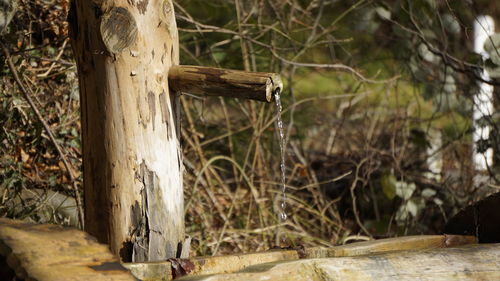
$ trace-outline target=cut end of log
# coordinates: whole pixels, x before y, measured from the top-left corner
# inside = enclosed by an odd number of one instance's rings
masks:
[[[102,36],[103,41],[108,51],[113,54],[117,54],[121,52],[126,48],[133,44],[137,38],[138,31],[137,29],[137,25],[133,16],[128,10],[122,7],[113,7],[108,13],[104,14],[100,27],[100,31]]]
[[[221,96],[270,102],[273,100],[273,93],[278,89],[283,90],[283,85],[279,74],[274,73],[254,72],[249,72],[208,67],[192,66],[184,66],[180,65],[171,67],[169,71],[169,85],[172,91],[182,92],[200,95],[213,96]]]
[[[281,92],[279,93],[283,92],[283,84],[281,78],[282,77],[278,74],[272,74],[269,78],[270,82],[270,86],[268,92],[266,95],[267,102],[272,102],[270,101],[274,100],[274,93],[278,90]]]

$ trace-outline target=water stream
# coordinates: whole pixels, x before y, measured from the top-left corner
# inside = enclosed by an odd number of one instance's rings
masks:
[[[280,222],[284,222],[287,218],[286,209],[286,190],[285,167],[285,140],[284,135],[283,122],[281,117],[282,111],[282,107],[280,97],[280,88],[277,88],[274,92],[274,97],[277,109],[277,124],[279,135],[278,134],[279,139],[279,143],[281,156],[280,166],[281,174],[281,196],[279,204],[278,217]]]

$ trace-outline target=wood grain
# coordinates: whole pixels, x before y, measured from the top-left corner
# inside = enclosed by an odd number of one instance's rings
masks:
[[[179,62],[178,36],[172,0],[154,1],[74,0],[69,16],[72,44],[77,63],[80,89],[82,118],[83,167],[85,218],[85,229],[103,243],[108,243],[113,253],[119,254],[124,261],[150,261],[165,260],[176,256],[178,244],[184,240],[184,213],[182,179],[179,146],[168,83],[168,69]]]
[[[14,270],[17,278],[23,280],[51,281],[66,280],[90,280],[94,281],[107,280],[135,280],[128,270],[121,265],[118,258],[110,252],[108,246],[98,243],[93,237],[77,229],[47,224],[37,225],[8,219],[0,218],[0,256],[4,257],[9,267]]]
[[[193,266],[188,275],[193,276],[212,274],[222,274],[233,273],[266,263],[277,263],[291,260],[323,258],[345,257],[349,257],[365,255],[375,255],[392,252],[404,253],[404,251],[409,251],[455,247],[463,245],[473,244],[477,242],[476,238],[472,236],[446,235],[423,235],[421,236],[412,236],[384,239],[354,243],[347,245],[337,246],[328,248],[324,247],[318,247],[299,249],[274,250],[270,251],[253,253],[237,254],[224,256],[204,257],[197,257],[189,259]],[[123,265],[130,269],[136,277],[145,280],[169,280],[166,276],[172,277],[172,266],[170,262],[160,262],[158,263],[127,263]]]
[[[390,252],[373,255],[362,256],[309,259],[262,264],[249,267],[237,273],[185,277],[177,280],[225,281],[230,280],[268,280],[279,281],[312,280],[316,281],[345,280],[396,280],[400,281],[413,280],[445,281],[450,280],[500,280],[500,244],[478,244],[452,248],[442,248],[422,250]]]
[[[200,95],[215,96],[220,96],[269,102],[273,99],[273,92],[278,88],[283,91],[283,85],[279,74],[274,73],[254,72],[250,72],[198,66],[179,65],[170,68],[169,75],[169,84],[172,90],[178,92],[183,92]]]

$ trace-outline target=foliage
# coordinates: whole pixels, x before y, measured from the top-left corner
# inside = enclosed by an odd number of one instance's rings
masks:
[[[471,92],[475,91],[479,58],[463,46],[476,13],[464,2],[447,5],[443,2],[425,1],[313,1],[309,2],[291,1],[216,1],[209,4],[194,0],[178,2],[179,22],[183,45],[183,62],[264,71],[280,71],[287,81],[285,96],[285,120],[287,124],[289,212],[291,218],[283,230],[291,241],[308,245],[301,237],[320,237],[323,242],[338,243],[349,239],[349,235],[360,233],[369,236],[391,236],[403,233],[438,233],[443,223],[459,206],[481,194],[472,182],[473,168],[469,159],[471,123]],[[264,106],[226,100],[220,104],[230,116],[219,115],[216,101],[190,99],[191,104],[201,103],[196,131],[189,134],[209,138],[203,152],[209,155],[227,154],[245,170],[249,182],[279,182],[277,157],[275,130],[266,130],[272,116]],[[247,218],[244,228],[221,217],[211,217],[198,224],[192,233],[206,241],[216,241],[215,248],[199,245],[204,254],[219,251],[219,242],[231,250],[248,250],[249,240],[259,245],[267,243],[263,238],[279,233],[270,231],[263,236],[259,235],[270,221],[247,222],[254,215],[273,217],[257,209],[259,198],[254,198],[254,214],[246,192],[238,201],[227,194],[226,201],[233,204],[218,206],[217,202],[207,203],[207,207],[187,211],[192,217],[203,218],[204,209],[226,209],[225,213],[238,213]],[[227,189],[234,192],[249,188],[250,183],[241,182],[241,176],[228,165],[213,163],[217,171],[231,183]],[[443,174],[436,175],[428,169],[431,160],[426,153],[443,155]],[[266,189],[259,196],[276,199],[279,195]],[[315,208],[321,216],[312,217],[300,211]],[[323,224],[327,219],[338,226],[325,231]],[[246,234],[225,232],[230,225]],[[435,134],[443,136],[441,144],[432,143]],[[239,128],[247,128],[249,123],[255,131],[234,132]],[[221,227],[205,228],[219,219]],[[225,140],[218,137],[228,131],[232,134]],[[193,149],[188,143],[185,149],[187,156]],[[390,178],[393,184],[384,184],[384,178]],[[254,235],[247,229],[259,229]],[[210,138],[218,139],[218,143],[213,143]],[[303,200],[294,202],[295,196]],[[197,9],[202,4],[207,9]],[[219,54],[224,45],[224,55]]]
[[[2,128],[0,135],[1,144],[0,171],[0,188],[2,195],[0,213],[5,216],[36,221],[51,222],[70,224],[68,216],[61,215],[63,205],[67,207],[65,202],[72,202],[72,199],[60,194],[72,195],[70,188],[72,184],[66,173],[58,154],[43,128],[21,94],[5,61],[5,57],[1,56],[0,101],[1,106],[0,117]],[[15,66],[25,86],[30,88],[36,105],[47,121],[74,168],[75,172],[80,170],[79,106],[75,68],[65,32],[65,2],[53,2],[35,1],[33,2],[19,2],[18,12],[8,28],[9,32],[2,37],[3,42],[9,43]],[[54,206],[49,203],[60,198],[64,198]]]

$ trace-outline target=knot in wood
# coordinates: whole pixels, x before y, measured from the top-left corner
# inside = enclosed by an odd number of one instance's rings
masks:
[[[122,52],[126,48],[133,44],[137,37],[137,25],[133,16],[128,10],[122,7],[114,7],[109,12],[105,13],[101,21],[100,30],[103,41],[108,51],[113,54],[117,54]]]

